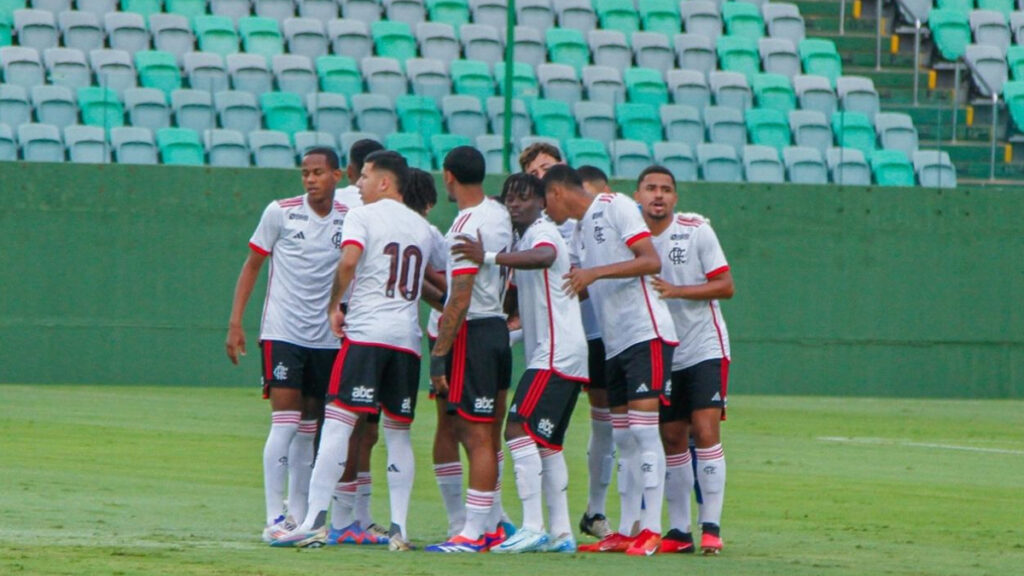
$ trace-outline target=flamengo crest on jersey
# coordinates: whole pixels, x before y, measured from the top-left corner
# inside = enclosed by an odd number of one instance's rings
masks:
[[[674,345],[677,339],[674,326],[668,308],[653,289],[650,276],[617,279],[599,279],[587,288],[601,327],[607,358],[612,358],[630,346],[657,338]],[[635,202],[627,196],[616,193],[597,195],[580,222],[579,231],[582,267],[590,268],[632,260],[635,256],[630,248],[632,244],[651,235]]]
[[[670,283],[677,285],[698,285],[730,269],[717,237],[708,220],[698,214],[681,213],[674,215],[670,226],[653,240],[662,261],[661,277]],[[667,299],[680,343],[673,355],[673,371],[680,370],[706,360],[730,357],[728,331],[717,300]]]
[[[425,268],[437,249],[429,224],[424,218],[401,203],[390,199],[383,199],[349,211],[341,245],[355,244],[363,249],[352,282],[352,292],[345,320],[345,336],[355,343],[387,346],[420,355],[421,332],[418,318],[419,302]]]
[[[535,269],[520,269],[515,271],[515,282],[518,294],[519,311],[523,326],[524,348],[528,369],[550,370],[567,378],[584,380],[588,378],[587,343],[584,335],[578,298],[564,293],[562,277],[570,271],[568,248],[556,227],[548,220],[543,218],[536,221],[525,230],[516,247],[516,251],[524,251],[546,245],[556,249],[556,259],[549,268]]]
[[[471,300],[466,319],[470,320],[493,317],[506,318],[503,308],[504,295],[506,291],[507,269],[499,266],[490,266],[478,267],[475,263],[462,259],[456,260],[451,253],[451,247],[460,242],[460,237],[465,236],[474,239],[481,238],[485,252],[501,252],[508,251],[512,244],[512,226],[507,210],[499,202],[486,197],[480,204],[459,211],[446,237],[446,246],[448,253],[446,272],[449,290],[451,290],[453,276],[466,273],[476,274]]]
[[[267,206],[249,243],[251,249],[270,258],[267,292],[261,323],[260,340],[279,340],[310,348],[339,348],[339,341],[330,331],[326,311],[332,284],[339,258],[343,225],[349,210],[343,203],[335,201],[332,212],[325,217],[321,217],[309,207],[307,197],[303,195],[273,202]]]

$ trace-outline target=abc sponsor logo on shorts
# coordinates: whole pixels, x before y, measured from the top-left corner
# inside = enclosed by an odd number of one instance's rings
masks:
[[[405,414],[411,413],[412,409],[411,403],[411,397],[407,397],[402,400],[400,411]]]
[[[553,423],[547,418],[542,418],[537,426],[537,432],[541,435],[545,437],[550,437],[553,432],[555,427]]]
[[[494,410],[494,399],[486,397],[480,397],[475,400],[474,407],[475,412],[492,413]]]
[[[372,388],[363,386],[358,386],[353,389],[351,394],[353,402],[354,401],[372,402],[374,398],[374,391]]]

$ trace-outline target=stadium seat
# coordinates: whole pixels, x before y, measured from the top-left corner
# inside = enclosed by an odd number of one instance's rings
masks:
[[[632,65],[633,54],[625,36],[621,31],[611,30],[592,30],[587,33],[587,38],[593,63],[600,66],[607,66],[619,70],[624,70]]]
[[[228,17],[205,15],[194,16],[193,24],[197,47],[204,52],[213,52],[226,57],[239,51],[239,38],[232,20]]]
[[[351,131],[353,127],[352,112],[344,95],[325,92],[310,92],[305,97],[308,115],[312,126],[315,130],[335,134]]]
[[[515,7],[518,27],[524,27],[538,30],[542,33],[554,25],[554,13],[551,0],[516,0]]]
[[[62,12],[72,10],[72,4],[71,0],[31,0],[30,4],[32,9],[49,12],[56,15]],[[22,9],[26,8],[26,2],[20,2],[16,3],[12,2],[18,9]],[[0,11],[5,11],[7,3],[0,3]]]
[[[403,23],[411,27],[417,23],[426,19],[425,8],[422,0],[383,0],[385,12],[385,20],[380,21],[388,21],[398,23]]]
[[[342,18],[371,23],[382,18],[382,12],[379,0],[340,0]]]
[[[1002,86],[1008,79],[1009,72],[1006,59],[998,47],[988,45],[972,44],[967,46],[964,59],[971,72],[974,87],[979,95],[988,99],[994,94],[1002,93]]]
[[[442,101],[442,112],[448,132],[453,135],[464,136],[475,142],[476,137],[488,133],[488,121],[483,109],[482,101],[478,97],[455,94],[444,97]]]
[[[82,51],[70,48],[49,48],[42,53],[46,71],[46,76],[52,84],[65,86],[74,90],[78,88],[88,86],[92,84],[91,70]]]
[[[470,21],[470,10],[467,0],[427,0],[427,7],[429,20],[433,22],[447,23],[456,28]]]
[[[816,110],[825,115],[826,119],[830,121],[837,108],[837,98],[833,88],[827,78],[821,76],[799,75],[793,78],[793,85],[798,98],[801,110]]]
[[[151,16],[162,13],[163,0],[121,0],[120,5],[122,11],[141,14],[148,21]]]
[[[736,150],[732,146],[714,143],[702,143],[697,146],[697,156],[701,174],[703,180],[711,182],[742,182],[742,169]]]
[[[108,130],[124,125],[124,110],[116,92],[109,88],[95,86],[77,89],[78,106],[80,111],[82,124],[102,127]]]
[[[749,79],[760,70],[760,57],[758,51],[757,39],[744,37],[721,36],[716,43],[720,70],[741,73]]]
[[[830,125],[826,117],[818,110],[801,110],[789,111],[789,124],[794,144],[799,147],[812,148],[821,151],[832,146],[833,138]]]
[[[703,73],[695,70],[676,69],[666,72],[667,85],[672,95],[672,102],[693,107],[702,117],[704,108],[711,105],[711,90]]]
[[[503,58],[504,49],[497,29],[487,25],[477,24],[466,24],[459,29],[459,37],[465,59],[483,62],[497,62]],[[517,50],[517,58],[520,56]]]
[[[604,143],[600,140],[584,138],[573,138],[566,141],[565,148],[567,162],[574,167],[587,165],[596,167],[608,174],[612,174],[612,162]]]
[[[746,126],[743,113],[735,108],[712,106],[705,109],[704,121],[707,134],[706,141],[710,143],[729,145],[738,156],[747,142]]]
[[[692,106],[681,104],[663,105],[660,110],[660,115],[666,141],[685,142],[694,145],[703,141],[705,132],[702,118],[700,112]]]
[[[906,154],[900,150],[877,150],[871,156],[870,162],[876,183],[881,186],[911,186],[915,185],[914,170]]]
[[[762,69],[768,73],[780,74],[790,79],[801,73],[801,62],[794,46],[787,38],[761,38],[758,43]]]
[[[202,166],[205,162],[204,150],[199,135],[195,132],[186,128],[174,128],[168,127],[156,131],[156,139],[161,158],[163,164],[175,165]]]
[[[777,39],[787,39],[795,46],[805,37],[805,23],[797,5],[779,2],[767,2],[762,7],[762,12],[766,28],[770,36]]]
[[[842,63],[834,42],[826,39],[806,38],[799,43],[798,50],[803,66],[804,74],[826,76],[834,88],[838,76],[842,76]]]
[[[211,92],[205,90],[184,89],[171,92],[171,108],[174,114],[175,124],[180,127],[191,129],[201,134],[216,127],[216,114],[213,104],[213,96]]]
[[[549,62],[568,65],[574,68],[577,74],[581,73],[583,67],[589,64],[590,52],[582,32],[577,29],[552,27],[546,31],[546,44]]]
[[[183,16],[191,21],[206,14],[206,0],[165,0],[164,12],[170,13]]]
[[[129,12],[112,12],[104,15],[104,23],[109,47],[125,50],[131,53],[148,49],[150,41],[149,32],[146,26],[145,19],[141,15]]]
[[[966,14],[974,8],[975,0],[935,0],[937,8],[957,10]]]
[[[105,131],[101,128],[93,126],[70,125],[64,128],[63,137],[67,157],[71,162],[80,163],[109,163],[112,158]]]
[[[262,128],[262,115],[255,96],[251,93],[242,91],[226,91],[214,94],[214,104],[218,118],[218,123],[221,128],[234,130],[244,133],[248,133]]]
[[[664,72],[675,67],[675,53],[669,42],[669,37],[659,32],[644,32],[634,32],[631,39],[634,59],[638,67],[650,68]]]
[[[596,140],[602,142],[610,142],[618,137],[618,127],[613,106],[605,102],[589,101],[579,101],[574,104],[573,111],[580,137],[584,139]]]
[[[396,110],[402,131],[420,134],[426,143],[432,136],[443,132],[442,117],[440,111],[432,98],[413,95],[404,95],[399,97],[396,102]]]
[[[644,169],[651,165],[653,161],[648,144],[642,141],[623,139],[612,141],[609,147],[613,166],[612,173],[618,178],[635,180]]]
[[[158,164],[157,149],[152,132],[148,129],[139,127],[117,127],[110,130],[110,139],[115,161],[122,164]]]
[[[713,71],[717,69],[717,58],[715,45],[711,39],[706,36],[695,33],[675,34],[673,41],[679,68],[698,71],[706,77]]]
[[[475,142],[476,147],[484,156],[486,164],[486,174],[500,174],[504,172],[503,165],[504,160],[503,149],[503,141],[502,136],[496,135],[487,134],[478,136]],[[516,149],[512,147],[513,157]],[[444,161],[441,159],[439,163]]]
[[[680,15],[685,24],[686,31],[690,34],[697,34],[705,36],[713,42],[717,41],[722,32],[722,20],[720,11],[716,2],[705,0],[691,0],[680,3]]]
[[[105,32],[101,26],[99,17],[91,12],[73,11],[60,12],[57,19],[63,46],[67,48],[74,48],[86,53],[92,50],[103,48]],[[57,45],[55,39],[52,44],[47,45],[42,49],[47,49]],[[33,44],[21,44],[30,48]]]
[[[974,43],[996,47],[1004,55],[1012,42],[1012,38],[1007,16],[1000,12],[991,10],[974,10],[969,15],[969,21],[972,31]]]
[[[722,5],[722,17],[725,25],[726,35],[758,39],[764,35],[764,24],[762,15],[759,7],[747,2],[727,2]]]
[[[745,117],[748,136],[751,143],[756,144],[770,146],[779,151],[790,145],[791,139],[788,119],[785,112],[776,109],[753,108],[746,110]]]
[[[307,113],[300,95],[288,92],[267,92],[259,96],[260,107],[263,113],[264,123],[267,130],[283,132],[291,136],[300,131],[308,130],[309,125]]]
[[[654,161],[670,170],[678,182],[692,182],[697,180],[698,164],[691,146],[685,142],[655,142],[653,145]]]
[[[144,127],[154,131],[171,126],[171,110],[168,104],[168,96],[162,90],[154,88],[135,88],[125,90],[123,96],[125,109],[131,125]]]
[[[229,89],[229,76],[223,59],[219,54],[200,52],[189,52],[184,55],[183,59],[185,75],[191,87],[213,93]]]
[[[537,78],[542,90],[542,96],[547,99],[560,100],[572,105],[582,99],[582,87],[578,76],[579,72],[570,65],[549,63],[551,64],[543,64],[537,68]]]
[[[368,91],[377,94],[387,95],[392,101],[400,95],[407,93],[407,80],[399,61],[389,57],[368,57],[363,59],[361,66],[363,77]]]
[[[398,119],[392,100],[385,95],[377,94],[357,94],[350,97],[353,111],[360,131],[374,134],[382,141],[390,134],[398,130]]]
[[[320,83],[320,89],[326,92],[342,94],[349,97],[363,92],[363,80],[356,61],[347,56],[322,56],[316,60],[316,68]]]
[[[626,87],[629,102],[650,104],[656,107],[668,103],[668,89],[660,71],[647,68],[632,67],[625,70],[623,76]]]
[[[632,0],[595,0],[594,4],[601,29],[621,31],[628,37],[640,29],[640,17]]]
[[[951,161],[948,153],[944,151],[932,150],[918,150],[913,153],[912,158],[915,171],[919,184],[924,187],[945,188],[957,188],[957,176],[956,169]]]
[[[460,58],[460,44],[455,32],[456,28],[449,24],[440,22],[421,22],[416,25],[415,31],[419,52],[423,58],[436,59],[445,63]]]
[[[585,67],[582,74],[583,84],[587,93],[587,100],[613,105],[626,100],[626,95],[625,85],[622,80],[621,73],[616,69],[610,67],[593,65]]]
[[[183,62],[184,54],[194,50],[195,36],[187,18],[177,14],[170,14],[158,13],[149,17],[149,28],[154,49],[169,52],[175,55],[179,63]],[[223,52],[216,53],[223,58]],[[218,43],[212,42],[213,46]]]
[[[1010,27],[1014,40],[1014,44],[1019,45],[1024,44],[1024,6],[1022,6],[1021,10],[1013,13],[1010,16]]]
[[[28,123],[19,125],[16,130],[18,144],[21,150],[21,158],[26,161],[41,162],[63,162],[65,158],[64,146],[59,127],[47,124]]]
[[[716,105],[734,108],[742,112],[753,105],[753,96],[745,76],[741,73],[720,71],[711,73],[709,83],[711,91],[714,96]]]
[[[32,104],[29,98],[29,92],[25,87],[15,84],[0,84],[0,123],[15,128],[20,125],[32,121]]]
[[[882,148],[901,150],[909,159],[918,149],[918,133],[910,116],[902,113],[878,113],[875,120],[878,142]]]
[[[284,40],[277,20],[272,18],[257,16],[248,16],[238,20],[238,31],[241,38],[243,50],[249,54],[256,54],[264,57],[268,64],[273,56],[284,53]]]
[[[1003,99],[1009,111],[1011,119],[1016,127],[1018,132],[1024,129],[1024,81],[1019,80],[1007,82],[1003,85]]]
[[[546,61],[546,46],[543,35],[540,29],[520,25],[515,27],[513,36],[515,59],[516,63],[525,63],[535,68]],[[507,40],[507,30],[502,28],[497,31],[503,39],[503,45]]]
[[[323,23],[339,17],[340,11],[339,3],[335,0],[298,0],[298,17],[310,19]]]
[[[293,0],[252,0],[252,12],[256,17],[272,19],[278,22],[282,22],[287,19],[295,16]]]
[[[416,132],[395,132],[387,136],[385,143],[387,149],[396,151],[405,157],[410,167],[417,168],[428,171],[432,169],[432,162],[430,153],[421,134]]]
[[[282,132],[270,130],[255,130],[248,133],[248,143],[252,158],[252,164],[258,167],[271,168],[292,168],[296,165],[294,149],[288,135]]]
[[[290,92],[303,96],[310,93],[316,92],[318,84],[318,77],[309,58],[303,55],[295,54],[280,54],[273,57],[272,66],[273,73],[278,90],[282,92]]]
[[[410,27],[406,22],[382,20],[372,24],[371,29],[376,55],[381,57],[394,58],[400,65],[409,59],[417,57],[417,44]]]
[[[455,60],[450,63],[451,69],[451,76],[454,92],[457,94],[477,97],[483,103],[488,98],[494,95],[495,85],[494,79],[491,75],[490,68],[485,62],[472,60]]]
[[[841,106],[844,111],[858,112],[863,114],[872,121],[880,109],[879,95],[875,88],[873,81],[869,77],[853,76],[842,76],[836,80],[836,90]]]
[[[1024,80],[1024,46],[1020,45],[1014,45],[1009,47],[1006,59],[1011,78],[1015,80]],[[1024,16],[1024,12],[1021,12],[1022,16]]]
[[[443,168],[443,161],[449,152],[453,149],[460,146],[472,146],[474,140],[466,136],[458,134],[435,134],[430,139],[430,146],[431,154],[434,160],[434,165],[433,169],[440,170]]]
[[[564,144],[568,139],[577,137],[575,121],[570,107],[567,103],[555,100],[537,99],[531,102],[530,111],[536,135],[554,138]]]
[[[204,146],[210,165],[220,167],[235,167],[242,168],[250,166],[250,153],[245,136],[240,132],[234,130],[220,129],[213,129],[203,133]]]
[[[139,82],[143,87],[160,89],[168,98],[171,92],[182,87],[180,72],[174,55],[168,52],[156,51],[140,51],[135,53],[135,67],[138,73]]]
[[[313,61],[320,57],[328,54],[329,41],[322,21],[308,17],[286,19],[282,24],[282,28],[287,44],[287,53],[304,56]],[[304,1],[300,6],[306,5]]]
[[[469,0],[470,9],[472,17],[472,21],[477,24],[492,26],[496,28],[506,26],[507,22],[507,0]]]
[[[13,17],[14,30],[20,46],[24,47],[33,48],[40,51],[57,45],[58,35],[57,23],[53,13],[45,10],[26,9],[14,10]],[[103,31],[99,27],[98,19],[92,13],[74,13],[78,15],[89,15],[95,27],[100,30],[101,40]],[[80,46],[68,46],[77,48]],[[72,14],[70,11],[65,14]]]
[[[796,108],[796,97],[789,79],[785,76],[778,74],[763,73],[755,75],[752,81],[752,88],[758,107],[774,109],[786,113]]]
[[[747,182],[766,183],[781,183],[785,181],[785,171],[784,166],[779,156],[780,152],[775,147],[760,145],[746,145],[743,154],[743,163],[745,179]]]
[[[112,89],[119,95],[126,89],[136,87],[136,71],[130,55],[126,51],[109,49],[98,49],[90,52],[89,56],[92,69],[98,85]]]
[[[422,58],[414,58],[406,62],[407,75],[414,95],[431,98],[438,108],[443,98],[452,93],[451,82],[445,63],[439,60]]]
[[[539,88],[537,80],[534,73],[534,68],[523,62],[514,62],[513,71],[512,95],[514,99],[533,100],[539,96]],[[494,64],[494,73],[500,96],[504,95],[504,91],[506,87],[504,80],[505,74],[505,66],[504,62],[498,62]]]
[[[875,149],[875,133],[874,128],[869,119],[862,114],[854,112],[838,112],[833,115],[831,122],[837,146],[854,148],[864,153],[865,157],[870,157]]]
[[[832,182],[843,185],[867,186],[871,184],[871,170],[865,159],[864,153],[860,150],[852,148],[831,148],[826,151],[826,158]]]
[[[658,107],[642,103],[619,103],[615,108],[617,120],[622,138],[628,140],[635,140],[643,142],[653,142],[663,140],[662,125]]]
[[[651,32],[656,32],[670,38],[682,30],[682,22],[679,9],[679,3],[674,0],[646,0],[642,2],[637,2],[643,30]]]
[[[37,51],[32,48],[17,46],[8,46],[0,48],[0,65],[2,65],[4,83],[15,84],[27,88],[44,83],[44,70]]]
[[[794,146],[783,149],[783,157],[789,182],[796,184],[828,184],[828,169],[822,157],[822,149],[818,148],[802,146]]]
[[[239,20],[250,15],[251,5],[250,0],[209,0],[209,10],[210,14],[229,18],[237,25]],[[303,2],[304,5],[309,2]]]
[[[365,22],[351,19],[338,19],[327,22],[327,33],[331,46],[331,50],[334,55],[352,58],[356,63],[364,58],[372,55],[372,40],[370,35],[369,28]]]
[[[976,0],[978,9],[994,11],[1000,14],[1007,19],[1014,10],[1014,0]],[[1019,2],[1018,3],[1018,9],[1020,9]]]
[[[273,78],[265,57],[258,54],[236,53],[226,56],[226,62],[233,89],[250,93],[257,97],[273,89]]]
[[[597,28],[597,16],[591,0],[561,0],[554,5],[557,13],[558,26],[565,28],[569,28],[578,30],[583,33]]]
[[[320,131],[300,131],[293,134],[294,144],[294,148],[297,156],[297,160],[300,165],[303,158],[308,151],[314,148],[321,147],[328,148],[337,152],[338,146],[336,139],[332,134]]]
[[[15,161],[18,157],[18,149],[13,130],[8,124],[0,123],[0,161]]]
[[[929,15],[929,26],[935,46],[943,59],[954,62],[960,59],[964,54],[967,46],[971,40],[971,31],[967,13],[956,10],[937,8],[931,11]]]
[[[532,122],[526,104],[523,100],[513,98],[512,103],[512,135],[513,141],[518,142],[532,133]],[[501,97],[493,97],[486,100],[486,111],[491,124],[491,132],[495,134],[502,134],[503,130],[505,114],[505,99]]]

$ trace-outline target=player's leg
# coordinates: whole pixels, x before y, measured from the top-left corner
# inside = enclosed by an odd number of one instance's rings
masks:
[[[608,398],[604,373],[605,355],[602,339],[588,340],[588,362],[590,381],[587,390],[590,407],[591,434],[589,439],[587,456],[589,489],[587,508],[580,522],[580,531],[602,539],[612,533],[606,515],[606,501],[614,464],[614,444],[612,436],[612,422],[608,404]]]
[[[722,548],[720,529],[726,481],[726,462],[721,442],[720,427],[725,405],[725,395],[728,373],[728,359],[705,361],[694,367],[698,370],[694,392],[693,409],[691,417],[692,432],[696,442],[697,468],[697,479],[702,492],[703,501],[699,507],[699,520],[702,531],[701,549],[706,554],[717,554]]]
[[[509,415],[505,430],[505,439],[508,445],[513,464],[517,492],[522,503],[523,516],[521,526],[517,534],[493,549],[497,553],[535,551],[545,546],[548,538],[544,530],[542,488],[542,475],[543,467],[537,443],[528,435],[521,422],[530,415],[521,413],[530,410],[528,399],[540,393],[551,373],[547,371],[527,370],[521,378],[513,400],[513,409]]]
[[[323,389],[318,397],[312,394],[302,396],[303,412],[299,428],[289,447],[288,463],[289,473],[288,499],[290,515],[294,518],[304,518],[306,511],[306,505],[308,498],[309,484],[315,457],[315,441],[323,411]]]
[[[448,538],[460,533],[465,522],[465,511],[462,492],[463,476],[463,467],[460,459],[458,439],[455,432],[455,416],[447,412],[447,395],[435,395],[437,418],[433,447],[433,462],[435,478],[444,503],[448,521]]]
[[[507,410],[507,389],[499,388],[496,398],[494,427],[492,434],[497,465],[497,476],[494,501],[487,523],[486,532],[491,542],[499,542],[508,536],[506,530],[514,533],[514,528],[504,511],[502,499],[502,485],[505,466],[505,457],[502,440],[502,425],[505,421]]]
[[[371,512],[372,487],[371,460],[374,446],[378,443],[380,414],[368,414],[361,432],[357,431],[358,439],[357,475],[356,480],[357,485],[354,512],[355,519],[363,530],[363,544],[387,544],[387,530],[373,523]]]
[[[576,543],[572,533],[568,503],[569,476],[562,448],[566,432],[578,399],[581,383],[553,375],[524,426],[528,429],[543,446],[540,450],[542,469],[543,492],[547,503],[551,538],[548,550],[554,552],[571,553],[576,551]]]
[[[688,403],[686,399],[687,373],[684,369],[672,373],[672,387],[669,406],[662,406],[660,432],[666,455],[665,496],[668,513],[670,529],[663,539],[660,552],[665,553],[692,553],[694,548],[691,530],[691,493],[694,481],[694,475],[689,448],[689,416]]]
[[[263,373],[264,397],[269,399],[271,410],[271,425],[263,450],[263,463],[266,515],[266,526],[263,533],[263,539],[268,542],[274,537],[275,525],[286,521],[285,494],[288,473],[288,456],[291,443],[298,431],[302,417],[302,406],[301,381],[296,379],[294,355],[288,344],[268,340],[261,342]],[[285,526],[281,525],[281,532],[295,526]]]
[[[328,543],[333,544],[362,544],[364,536],[363,528],[356,519],[355,510],[358,486],[357,482],[358,464],[361,459],[360,447],[362,443],[360,439],[368,425],[364,419],[360,419],[355,428],[350,438],[348,448],[348,455],[344,472],[335,487],[332,497]]]
[[[389,547],[391,551],[406,551],[412,549],[408,542],[407,521],[409,506],[415,475],[415,464],[410,435],[410,427],[414,418],[420,365],[420,359],[413,354],[390,350],[381,396],[382,418],[388,458],[387,469],[391,518],[391,523],[388,531]]]

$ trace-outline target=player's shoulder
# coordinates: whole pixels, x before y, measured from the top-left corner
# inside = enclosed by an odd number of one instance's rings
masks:
[[[272,205],[276,205],[276,207],[283,209],[291,209],[303,206],[304,202],[304,196],[302,195],[292,197],[279,199],[273,202]]]
[[[674,223],[681,226],[692,228],[699,228],[703,226],[710,225],[710,219],[700,214],[692,212],[680,212],[675,215]]]
[[[333,211],[337,214],[346,215],[353,207],[337,199],[335,199],[333,203]]]

